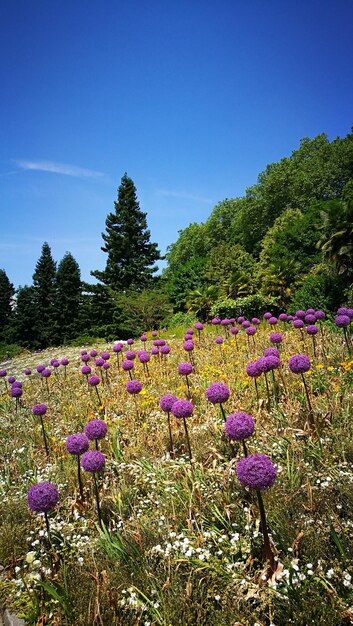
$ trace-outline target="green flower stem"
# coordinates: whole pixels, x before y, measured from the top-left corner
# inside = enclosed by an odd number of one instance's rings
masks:
[[[168,422],[169,435],[170,441],[170,452],[172,452],[174,447],[173,444],[172,432],[171,427],[170,414],[168,410],[167,414]]]
[[[97,506],[98,520],[101,531],[103,529],[102,524],[101,513],[99,501],[98,486],[96,475],[96,473],[93,473],[94,479],[95,490],[96,504]]]
[[[49,449],[47,441],[46,433],[43,420],[43,416],[41,414],[40,416],[41,424],[43,436],[46,452],[46,453],[49,458]]]
[[[80,456],[78,453],[77,458],[78,476],[79,487],[81,499],[84,500],[83,486],[82,484],[81,471],[80,460]]]
[[[190,461],[192,460],[192,456],[190,442],[188,430],[187,426],[186,419],[187,418],[183,417],[183,420],[185,432],[187,443],[189,455]]]
[[[264,540],[264,545],[265,555],[270,565],[272,574],[275,570],[275,562],[269,539],[265,510],[263,502],[262,495],[260,490],[256,490],[259,508],[261,521],[261,529],[263,534]]]

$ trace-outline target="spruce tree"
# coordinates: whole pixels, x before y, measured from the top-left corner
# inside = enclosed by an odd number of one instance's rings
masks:
[[[41,255],[36,265],[35,271],[33,275],[33,284],[35,296],[35,305],[38,319],[36,333],[40,346],[45,347],[57,341],[57,331],[55,301],[56,289],[56,264],[52,258],[51,249],[46,241],[43,245]]]
[[[108,214],[106,221],[106,233],[101,233],[105,244],[101,249],[108,254],[105,270],[91,272],[92,275],[109,287],[116,291],[126,291],[130,289],[140,290],[152,283],[153,274],[159,269],[153,265],[161,257],[156,243],[150,243],[150,232],[147,228],[146,214],[140,210],[134,183],[125,173],[121,180],[121,184],[118,190],[118,199],[115,203],[115,211]]]
[[[15,292],[13,284],[9,280],[5,271],[2,268],[0,271],[0,341],[6,340],[6,335],[9,325],[11,321],[13,311],[12,309],[13,299]]]
[[[38,330],[40,326],[40,312],[37,307],[36,296],[36,292],[34,286],[24,286],[17,289],[16,300],[16,304],[14,314],[13,329],[15,341],[24,347],[33,348],[37,348],[42,345],[38,336]]]
[[[79,265],[70,252],[66,252],[63,258],[59,263],[56,275],[56,310],[58,326],[58,336],[60,343],[64,343],[77,335],[79,331],[78,325],[78,321],[81,298],[82,285]]]

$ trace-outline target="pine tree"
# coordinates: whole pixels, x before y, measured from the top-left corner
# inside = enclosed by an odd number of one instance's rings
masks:
[[[140,210],[139,203],[137,199],[135,185],[125,172],[118,190],[118,199],[115,203],[115,211],[108,214],[106,221],[106,233],[101,233],[105,244],[101,249],[108,254],[105,270],[91,272],[92,275],[109,287],[117,291],[126,291],[133,288],[139,290],[151,284],[153,275],[159,269],[153,265],[161,257],[156,243],[150,243],[150,232],[147,228],[146,214]]]
[[[15,341],[21,345],[30,348],[38,348],[41,344],[38,337],[39,319],[40,312],[36,304],[36,294],[34,286],[25,286],[19,288],[16,295],[16,302],[14,314],[14,320],[13,324]]]
[[[12,313],[12,309],[13,299],[15,292],[13,284],[9,280],[5,271],[0,269],[0,341],[6,340],[6,332],[11,321]]]
[[[79,333],[78,321],[81,298],[82,285],[79,265],[70,252],[67,252],[59,263],[56,275],[56,310],[58,326],[58,335],[60,343],[64,343],[68,340],[73,338]]]
[[[41,255],[36,265],[35,271],[33,275],[33,284],[35,296],[35,304],[38,319],[36,333],[41,347],[45,347],[57,341],[57,331],[55,301],[56,289],[56,264],[52,258],[51,249],[46,241],[43,245]]]

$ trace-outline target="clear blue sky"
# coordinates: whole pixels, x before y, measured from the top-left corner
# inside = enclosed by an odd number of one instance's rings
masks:
[[[353,123],[353,0],[100,0],[2,0],[0,11],[1,90],[0,181],[0,265],[15,285],[29,284],[44,241],[48,241],[57,262],[69,249],[80,264],[83,279],[88,280],[90,269],[104,268],[105,256],[100,250],[106,216],[111,209],[124,171],[135,181],[141,208],[147,212],[152,241],[157,241],[162,251],[177,238],[178,231],[193,221],[205,221],[215,204],[226,197],[241,196],[267,164],[290,154],[304,137],[326,132],[330,139],[348,134]]]

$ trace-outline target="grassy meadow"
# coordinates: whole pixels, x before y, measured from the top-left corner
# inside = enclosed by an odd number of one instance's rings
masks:
[[[80,348],[67,347],[26,354],[0,367],[8,373],[0,379],[0,606],[11,608],[30,625],[125,626],[339,626],[353,624],[353,362],[342,330],[329,321],[323,322],[315,339],[289,324],[278,322],[275,329],[263,320],[254,336],[248,336],[238,323],[239,333],[234,337],[226,326],[208,324],[199,333],[194,329],[194,350],[188,354],[183,348],[185,328],[159,331],[157,338],[166,340],[171,353],[151,355],[146,368],[136,356],[131,374],[120,367],[126,350],[151,352],[154,338],[148,331],[146,343],[137,339],[116,355],[109,344],[82,347],[87,350],[110,351],[109,368],[103,371],[91,356],[87,364],[101,379],[97,387],[90,387],[84,374]],[[262,492],[275,567],[271,569],[264,555],[262,530],[256,493],[240,484],[234,469],[244,453],[241,442],[230,442],[224,433],[224,417],[220,406],[207,401],[206,390],[213,383],[227,384],[231,397],[222,405],[225,415],[244,410],[255,418],[255,433],[245,442],[249,453],[262,453],[271,458],[278,472],[273,486]],[[65,441],[69,435],[82,432],[92,418],[106,421],[108,434],[98,445],[106,460],[104,471],[96,475],[101,519],[99,523],[93,475],[82,470],[83,499],[80,494],[77,475],[77,458],[67,452]],[[60,502],[48,513],[50,532],[49,536],[44,515],[30,511],[27,501],[28,488],[42,480],[56,483]],[[280,351],[281,367],[255,380],[245,372],[248,363],[262,357],[274,329],[283,335]],[[183,420],[170,416],[173,450],[170,441],[167,415],[159,406],[162,395],[170,394],[193,401],[193,415],[186,419],[192,457],[190,461]],[[302,377],[288,369],[288,358],[300,353],[309,356],[312,368]],[[23,382],[23,395],[17,399],[11,396],[7,379],[10,375]],[[48,406],[43,420],[49,451],[46,455],[41,419],[31,411],[38,402]],[[125,389],[131,378],[142,382],[142,391],[134,396]],[[178,364],[191,360],[193,372],[187,377],[178,373]],[[40,363],[52,370],[47,379],[35,370]],[[68,366],[51,367],[50,360],[68,358]]]

